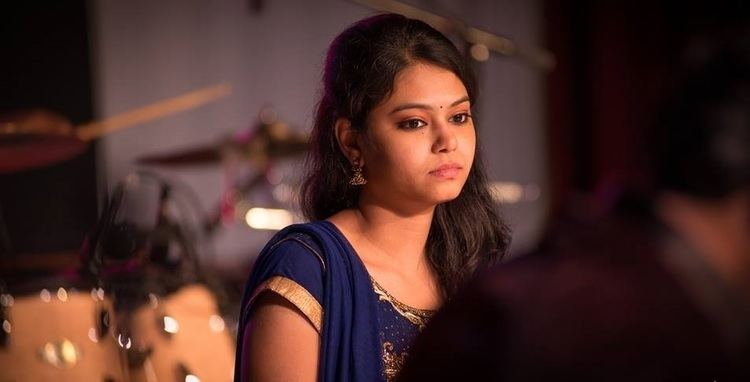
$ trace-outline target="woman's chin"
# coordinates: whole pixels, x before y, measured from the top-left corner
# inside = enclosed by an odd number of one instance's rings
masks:
[[[460,190],[454,191],[445,190],[445,191],[437,193],[431,198],[434,202],[435,205],[449,202],[457,198],[460,194]]]

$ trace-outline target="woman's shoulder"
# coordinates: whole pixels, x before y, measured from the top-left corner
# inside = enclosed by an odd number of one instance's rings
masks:
[[[295,275],[304,275],[308,278],[313,276],[317,278],[326,273],[331,261],[335,261],[340,251],[346,251],[346,245],[342,246],[347,240],[334,224],[328,221],[316,221],[306,223],[294,224],[286,227],[277,233],[268,243],[261,253],[255,264],[256,271],[262,279],[272,274],[281,273]]]
[[[320,243],[316,238],[314,232],[311,228],[317,226],[316,222],[311,223],[302,223],[289,226],[280,231],[271,239],[261,255],[269,259],[271,263],[294,269],[298,268],[305,269],[316,266],[325,269],[325,261]]]
[[[326,242],[335,241],[345,241],[346,238],[338,226],[331,219],[293,224],[286,227],[279,231],[269,243],[271,246],[286,240],[293,240],[302,241],[309,244],[314,244],[319,247],[325,247]]]
[[[288,226],[277,233],[268,243],[254,264],[250,280],[248,284],[250,296],[245,310],[249,312],[249,308],[253,305],[257,297],[264,291],[271,291],[287,300],[299,309],[319,331],[321,326],[323,289],[326,267],[324,257],[320,246],[308,229],[316,223],[307,223]]]
[[[296,251],[303,250],[311,253],[322,259],[323,251],[322,245],[327,235],[336,234],[335,230],[331,230],[331,224],[325,221],[312,221],[314,222],[301,223],[290,225],[279,231],[269,242],[265,251],[278,252],[284,252],[288,250]]]

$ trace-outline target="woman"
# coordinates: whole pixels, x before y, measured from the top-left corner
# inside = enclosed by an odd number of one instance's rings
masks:
[[[360,21],[341,33],[329,47],[323,81],[324,87],[312,134],[309,172],[301,191],[303,212],[312,223],[291,226],[278,233],[263,250],[248,281],[238,332],[237,380],[341,380],[354,381],[393,380],[403,362],[411,342],[433,313],[470,275],[503,257],[509,239],[488,192],[483,167],[475,154],[476,138],[470,107],[475,98],[475,84],[468,64],[450,41],[427,24],[397,15],[379,15]]]

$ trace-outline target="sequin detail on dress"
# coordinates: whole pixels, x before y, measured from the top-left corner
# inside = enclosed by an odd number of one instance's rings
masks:
[[[404,352],[399,354],[394,351],[394,345],[390,342],[387,341],[383,343],[382,352],[384,367],[384,374],[387,382],[395,381],[396,377],[402,368],[409,353]]]
[[[392,296],[373,279],[371,278],[373,289],[378,299],[378,317],[382,347],[381,352],[383,364],[383,378],[388,382],[395,380],[406,360],[412,343],[417,334],[424,328],[435,311],[414,308],[399,301]]]

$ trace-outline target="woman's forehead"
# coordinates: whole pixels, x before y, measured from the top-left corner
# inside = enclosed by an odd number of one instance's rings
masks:
[[[462,81],[451,71],[435,65],[421,63],[417,63],[406,68],[399,72],[394,79],[393,91],[380,105],[380,107],[392,107],[399,104],[408,104],[412,103],[425,105],[436,108],[441,107],[450,107],[459,100],[464,101],[468,98],[468,93]]]

